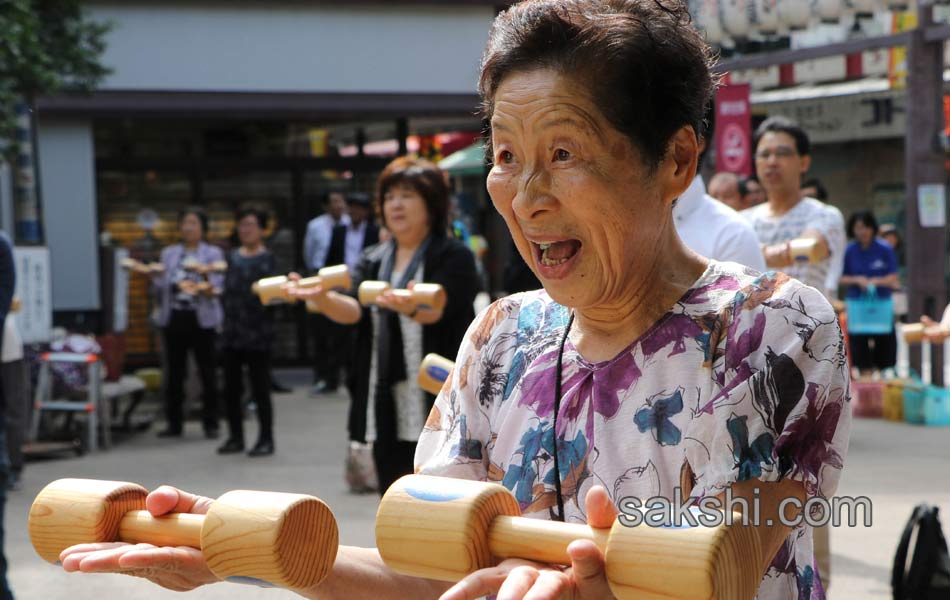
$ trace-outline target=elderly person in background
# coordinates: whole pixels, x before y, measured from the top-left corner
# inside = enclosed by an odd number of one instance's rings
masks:
[[[183,432],[184,379],[188,352],[193,350],[198,367],[202,390],[202,420],[205,437],[211,440],[218,437],[218,401],[215,371],[215,344],[216,332],[222,322],[223,312],[219,297],[224,281],[224,275],[218,272],[202,273],[191,265],[205,266],[225,260],[221,249],[204,241],[209,228],[208,217],[201,207],[187,207],[179,213],[178,222],[181,242],[162,249],[160,261],[165,269],[153,275],[153,284],[159,288],[160,303],[157,324],[163,331],[164,351],[166,355],[166,428],[159,433],[159,437],[180,437]]]
[[[688,250],[676,234],[671,207],[696,176],[699,128],[713,89],[710,51],[692,25],[684,3],[666,0],[541,0],[517,4],[496,18],[479,78],[494,160],[487,187],[519,250],[545,288],[500,299],[478,316],[464,337],[452,376],[437,400],[418,445],[415,468],[421,473],[499,482],[513,492],[526,516],[610,527],[622,496],[673,498],[675,489],[694,499],[732,495],[757,500],[763,524],[751,526],[761,542],[761,553],[741,567],[757,583],[759,600],[823,599],[820,579],[813,567],[810,527],[777,524],[780,500],[830,496],[835,490],[846,448],[849,421],[847,372],[840,332],[833,310],[821,294],[780,273],[760,273],[734,264],[713,262]],[[377,550],[341,547],[330,576],[303,596],[325,599],[433,598],[469,600],[496,593],[503,599],[611,599],[602,553],[593,542],[577,540],[566,549],[573,563],[567,570],[517,559],[475,572],[454,586],[395,574],[381,560]],[[92,545],[65,550],[61,560],[68,571],[126,570],[179,589],[215,580],[198,553]],[[151,495],[150,510],[160,515],[177,504],[201,513],[211,501],[166,487]],[[683,566],[673,559],[662,567],[673,578]]]
[[[734,210],[738,211],[743,209],[738,184],[739,179],[737,175],[729,172],[719,172],[714,175],[710,181],[708,188],[708,194],[728,206]]]
[[[766,201],[765,192],[758,180],[753,176],[741,178],[738,183],[738,187],[741,200],[740,205],[742,207],[736,210],[744,210],[758,205]]]
[[[225,318],[222,334],[225,378],[225,399],[229,430],[228,439],[216,450],[220,454],[231,454],[243,451],[245,447],[243,427],[243,399],[244,365],[247,369],[259,426],[256,443],[247,454],[252,457],[267,456],[274,453],[273,416],[271,397],[271,380],[270,355],[275,335],[273,317],[251,288],[255,281],[275,275],[275,258],[262,241],[268,220],[267,212],[247,206],[237,211],[235,219],[240,246],[228,254],[228,267],[225,278],[223,303]]]

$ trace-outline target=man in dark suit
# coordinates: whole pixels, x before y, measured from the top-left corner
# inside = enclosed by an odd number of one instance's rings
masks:
[[[326,261],[327,266],[345,264],[352,270],[356,265],[363,249],[376,244],[379,238],[379,228],[372,218],[372,203],[369,195],[362,193],[349,193],[346,198],[350,222],[334,226]],[[355,331],[353,326],[337,324],[319,314],[314,317],[325,320],[320,324],[323,335],[317,341],[317,359],[320,371],[323,375],[323,391],[328,392],[334,391],[338,386],[341,367],[348,367],[348,359]]]

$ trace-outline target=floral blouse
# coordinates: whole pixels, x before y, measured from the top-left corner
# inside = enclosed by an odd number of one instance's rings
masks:
[[[847,449],[850,418],[849,378],[841,331],[834,312],[821,293],[779,272],[758,273],[734,263],[711,262],[705,272],[669,311],[629,347],[609,361],[590,363],[579,354],[568,338],[564,348],[561,397],[556,436],[566,521],[586,523],[584,498],[591,485],[603,485],[615,503],[626,497],[673,499],[676,487],[686,499],[718,495],[733,483],[753,479],[765,481],[801,480],[809,497],[830,497],[835,491]],[[552,420],[557,352],[570,313],[541,290],[507,297],[492,304],[474,321],[461,345],[455,369],[438,398],[420,438],[416,456],[417,471],[428,474],[498,482],[513,492],[526,516],[551,519],[556,513]],[[811,527],[803,524],[793,530],[768,569],[757,594],[758,600],[816,600],[825,598],[815,567]]]

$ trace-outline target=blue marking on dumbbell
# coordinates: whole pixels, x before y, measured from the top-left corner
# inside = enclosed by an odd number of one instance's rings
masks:
[[[447,379],[449,374],[448,370],[438,366],[433,365],[427,368],[427,374],[433,379],[437,381],[443,382]]]

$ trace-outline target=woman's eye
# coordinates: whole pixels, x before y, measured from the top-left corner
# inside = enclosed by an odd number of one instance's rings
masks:
[[[571,157],[571,153],[564,149],[558,149],[555,151],[554,158],[555,161],[568,161]]]
[[[498,161],[503,164],[506,164],[512,162],[514,158],[513,154],[507,150],[500,150],[498,157]]]

